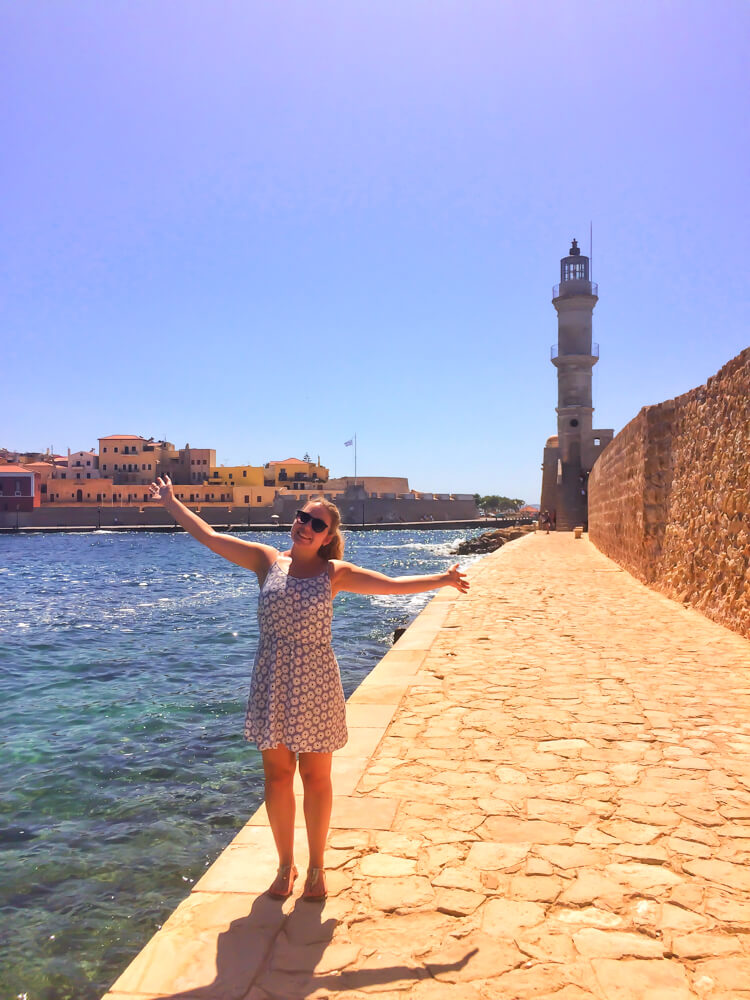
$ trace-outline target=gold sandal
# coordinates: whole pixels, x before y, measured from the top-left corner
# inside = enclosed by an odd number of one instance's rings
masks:
[[[302,897],[303,900],[311,902],[323,902],[327,897],[327,893],[324,876],[324,868],[313,867],[307,870],[308,872]]]
[[[298,874],[296,867],[292,864],[288,864],[279,866],[275,880],[266,892],[271,898],[278,899],[286,899],[292,895],[294,883]]]

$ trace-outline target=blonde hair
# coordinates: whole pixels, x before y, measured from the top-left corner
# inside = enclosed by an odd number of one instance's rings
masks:
[[[344,548],[344,539],[340,529],[341,518],[339,510],[333,502],[323,497],[312,497],[306,502],[305,507],[315,504],[326,508],[330,516],[330,525],[328,533],[333,535],[332,539],[318,550],[318,554],[323,560],[339,559],[343,556]]]

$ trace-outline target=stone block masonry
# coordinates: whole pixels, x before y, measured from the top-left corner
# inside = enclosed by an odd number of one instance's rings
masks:
[[[705,384],[677,398],[643,408],[606,449],[595,464],[589,479],[589,532],[594,545],[642,581],[699,610],[716,621],[750,638],[750,347],[734,358]]]

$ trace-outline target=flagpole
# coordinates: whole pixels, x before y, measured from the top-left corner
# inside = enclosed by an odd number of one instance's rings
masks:
[[[354,439],[354,458],[355,462],[354,469],[354,484],[356,487],[357,471],[357,436],[355,432]]]

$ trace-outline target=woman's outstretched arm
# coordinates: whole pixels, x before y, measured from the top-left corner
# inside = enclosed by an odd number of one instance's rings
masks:
[[[278,556],[277,550],[270,546],[250,542],[217,532],[201,518],[185,506],[174,494],[172,483],[169,476],[159,477],[150,487],[152,498],[160,502],[176,521],[193,537],[213,551],[227,560],[264,576]]]
[[[463,593],[468,592],[469,584],[464,573],[460,571],[457,564],[442,573],[414,576],[389,577],[381,573],[359,567],[354,564],[332,560],[333,571],[331,575],[332,587],[334,595],[340,591],[348,591],[356,593],[378,595],[417,593],[446,586],[451,586]]]

